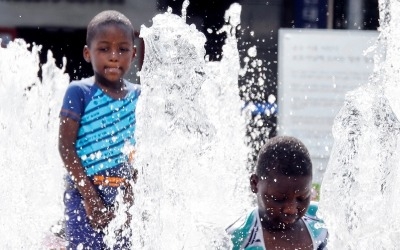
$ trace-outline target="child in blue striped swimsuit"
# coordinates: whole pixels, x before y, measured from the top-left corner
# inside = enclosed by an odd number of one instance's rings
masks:
[[[285,136],[279,136],[268,140],[260,151],[256,168],[256,173],[250,176],[250,185],[252,192],[256,194],[258,206],[227,228],[227,232],[231,237],[233,250],[245,249],[250,250],[291,249],[298,249],[321,250],[326,248],[328,232],[322,220],[316,217],[317,203],[310,203],[312,183],[312,163],[307,149],[303,143],[296,138]]]
[[[85,60],[93,65],[94,76],[90,78],[71,82],[65,94],[60,116],[59,141],[59,151],[67,171],[64,201],[65,205],[65,231],[68,244],[67,249],[107,249],[103,239],[105,235],[103,231],[114,217],[115,201],[118,191],[122,191],[125,204],[129,207],[133,204],[133,193],[130,181],[135,178],[135,172],[131,167],[129,158],[133,156],[135,125],[136,118],[135,113],[136,105],[140,91],[139,85],[131,83],[123,79],[124,75],[129,69],[135,56],[134,39],[134,31],[131,22],[122,14],[116,11],[104,11],[95,16],[90,22],[87,28],[86,45],[83,52]],[[129,238],[120,236],[116,240],[116,245],[111,249],[125,249],[129,247]]]

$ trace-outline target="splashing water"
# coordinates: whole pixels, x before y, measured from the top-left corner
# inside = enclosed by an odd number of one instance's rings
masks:
[[[146,49],[145,60],[141,74],[142,84],[142,92],[137,109],[137,154],[136,165],[140,173],[136,194],[134,213],[135,217],[134,225],[139,225],[134,232],[134,245],[139,245],[144,249],[213,249],[227,247],[224,228],[238,216],[250,203],[245,194],[247,177],[246,162],[248,151],[244,141],[245,129],[245,120],[240,113],[241,103],[238,93],[238,81],[239,61],[235,37],[229,33],[223,50],[224,56],[221,62],[208,62],[204,60],[205,52],[204,48],[205,36],[192,26],[187,25],[182,17],[168,13],[153,17],[153,24],[151,28],[142,27],[140,35],[144,38]],[[239,9],[238,5],[233,5],[230,10]]]
[[[398,98],[400,94],[399,84],[400,80],[400,47],[398,43],[400,36],[399,28],[400,22],[400,2],[392,0],[381,0],[379,4],[380,10],[380,35],[376,44],[371,50],[375,52],[375,69],[369,83],[347,94],[345,103],[335,120],[333,128],[333,133],[335,141],[329,164],[322,183],[321,191],[320,212],[330,231],[329,249],[397,249],[400,244],[400,235],[398,209],[400,193],[399,185],[400,179],[399,165],[400,159],[400,120],[400,103]]]
[[[1,201],[0,210],[1,217],[0,222],[0,249],[18,249],[22,246],[28,246],[32,249],[41,249],[42,240],[51,227],[62,215],[62,183],[63,167],[57,151],[58,116],[64,90],[68,84],[69,78],[64,72],[65,68],[60,69],[56,67],[52,54],[48,53],[47,63],[42,66],[42,81],[38,78],[40,46],[34,45],[28,50],[28,45],[22,40],[17,40],[8,44],[7,48],[0,48],[0,130],[1,152],[0,163],[2,174],[2,180],[0,184],[0,197]]]
[[[245,194],[247,173],[244,167],[248,149],[243,145],[244,119],[240,114],[241,103],[237,94],[238,57],[235,37],[228,31],[222,62],[208,62],[204,60],[204,36],[193,27],[185,24],[182,18],[167,13],[155,17],[152,28],[143,28],[142,35],[148,49],[141,77],[143,85],[141,98],[138,104],[137,143],[137,157],[135,165],[140,170],[140,177],[136,186],[136,205],[132,208],[134,233],[132,242],[143,249],[206,249],[224,247],[224,227],[235,219],[250,204]],[[400,243],[398,207],[400,194],[399,183],[400,121],[399,83],[400,53],[399,45],[400,3],[394,0],[381,0],[380,4],[381,34],[376,46],[376,69],[368,84],[349,93],[333,127],[335,143],[322,186],[320,212],[330,230],[329,247],[333,249],[397,249]],[[33,249],[43,249],[42,239],[49,229],[62,215],[62,176],[64,172],[57,148],[58,114],[64,92],[69,81],[64,69],[56,67],[51,52],[42,68],[42,80],[38,79],[40,46],[33,45],[31,49],[20,39],[0,49],[0,128],[2,180],[0,184],[1,195],[0,244],[1,249],[15,249],[28,246]]]
[[[250,206],[247,187],[248,173],[246,169],[248,150],[244,140],[245,132],[245,119],[241,114],[241,103],[238,92],[239,57],[233,32],[239,21],[241,6],[234,3],[225,16],[230,25],[225,26],[220,32],[227,32],[227,37],[223,50],[223,59],[219,62],[209,62],[204,59],[205,36],[194,27],[186,24],[184,18],[168,13],[154,17],[152,28],[143,27],[141,31],[146,47],[145,61],[141,74],[142,92],[137,109],[137,158],[135,164],[140,173],[138,182],[135,188],[135,205],[131,210],[134,216],[132,224],[134,229],[133,246],[138,246],[142,249],[207,249],[224,248],[229,246],[224,229]],[[0,48],[0,100],[1,104],[0,136],[2,155],[0,162],[4,180],[0,184],[1,193],[0,246],[5,249],[16,249],[26,245],[36,250],[46,248],[42,241],[51,226],[62,218],[63,210],[62,202],[64,169],[57,150],[58,115],[64,93],[69,81],[64,68],[57,68],[50,51],[48,61],[42,68],[42,80],[38,79],[40,46],[33,45],[30,51],[25,41],[18,40],[10,43],[7,48]],[[108,234],[107,243],[113,243],[113,236]],[[124,221],[122,212],[115,220]]]
[[[249,206],[246,189],[247,173],[244,167],[248,150],[243,143],[244,119],[240,114],[240,102],[237,92],[237,78],[239,67],[235,37],[230,33],[231,27],[225,27],[228,34],[221,63],[204,61],[204,36],[193,27],[186,25],[183,18],[167,13],[155,17],[151,28],[143,28],[142,35],[148,48],[141,76],[142,84],[142,95],[138,104],[137,143],[137,157],[135,165],[140,170],[140,177],[136,186],[136,205],[132,208],[134,233],[133,244],[143,249],[205,249],[226,247],[224,228]],[[381,34],[376,46],[376,69],[369,83],[347,95],[345,104],[336,119],[333,129],[335,143],[322,186],[320,212],[330,231],[329,247],[333,249],[397,249],[400,243],[398,207],[399,202],[400,122],[399,82],[400,54],[399,44],[400,2],[393,0],[381,0],[380,4]],[[43,237],[62,214],[62,176],[64,172],[57,148],[58,114],[64,92],[69,81],[64,69],[56,67],[51,52],[42,68],[42,80],[38,79],[40,46],[33,45],[31,49],[23,40],[16,40],[0,50],[0,128],[2,180],[0,184],[1,195],[0,244],[1,249],[15,249],[28,246],[33,249],[43,249]],[[240,8],[234,4],[231,10]],[[232,17],[239,13],[233,11]]]

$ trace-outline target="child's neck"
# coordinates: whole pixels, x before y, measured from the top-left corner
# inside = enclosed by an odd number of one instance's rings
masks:
[[[100,84],[104,92],[105,92],[109,94],[119,94],[125,90],[125,86],[122,82],[121,86],[107,86]]]
[[[103,92],[109,96],[114,99],[120,99],[125,97],[126,93],[127,92],[124,84],[122,84],[122,86],[115,87],[113,86],[109,86],[99,83],[96,84],[100,87]]]
[[[284,223],[275,224],[265,220],[261,220],[261,224],[264,231],[265,230],[272,233],[275,232],[292,230],[297,227],[298,224],[300,220],[299,220],[293,224],[289,225],[283,224]]]
[[[105,79],[99,79],[96,77],[95,81],[98,86],[102,89],[102,91],[113,98],[122,98],[125,96],[126,92],[125,84],[122,78],[121,80],[120,78],[119,82],[110,82]]]

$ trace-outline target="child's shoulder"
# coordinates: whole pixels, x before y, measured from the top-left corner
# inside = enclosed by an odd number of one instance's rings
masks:
[[[70,82],[69,87],[76,88],[92,88],[94,85],[95,87],[94,78],[92,77],[88,78],[83,78],[79,80],[74,80]]]
[[[231,233],[236,230],[242,230],[243,228],[248,229],[251,227],[251,224],[254,224],[257,219],[257,208],[251,208],[251,209],[247,211],[227,228],[226,231],[229,233]]]
[[[315,201],[311,201],[306,213],[306,215],[310,217],[313,217],[317,218],[318,204],[319,203]]]
[[[125,85],[129,91],[132,91],[140,93],[141,89],[141,88],[140,84],[134,83],[131,82],[125,79],[124,80]]]
[[[323,224],[324,222],[322,218],[318,217],[318,213],[317,215],[318,209],[318,202],[314,201],[311,201],[306,213],[304,216],[304,219],[308,221],[311,221],[321,223]]]
[[[307,227],[309,230],[311,236],[316,245],[322,247],[317,249],[324,249],[324,246],[327,244],[328,232],[327,228],[324,222],[321,218],[317,216],[318,206],[318,202],[316,202],[312,201],[309,206],[305,216],[303,217],[303,221],[305,222]]]
[[[76,96],[80,98],[84,96],[90,96],[94,94],[97,90],[98,88],[94,82],[94,78],[92,77],[90,78],[86,78],[79,80],[75,80],[71,81],[67,88],[66,93],[67,96]]]
[[[231,241],[233,250],[246,249],[260,250],[265,249],[264,246],[263,236],[261,227],[257,208],[253,208],[249,210],[241,217],[226,229],[227,234],[230,236]]]

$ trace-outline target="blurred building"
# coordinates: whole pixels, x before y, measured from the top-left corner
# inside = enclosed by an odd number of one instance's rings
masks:
[[[157,14],[156,0],[140,1],[142,0],[21,0],[0,0],[0,32],[3,37],[22,38],[29,43],[33,43],[42,45],[41,61],[46,61],[48,49],[52,51],[58,65],[61,65],[64,55],[67,59],[67,71],[72,79],[76,79],[92,75],[92,70],[90,65],[84,61],[82,54],[86,36],[86,26],[91,19],[100,11],[110,9],[115,9],[125,14],[133,23],[136,30],[139,31],[141,24],[150,25],[151,18]],[[137,45],[139,50],[139,56],[135,63],[136,68],[142,59],[142,44],[138,41]],[[134,69],[131,76],[133,79],[136,70]]]

